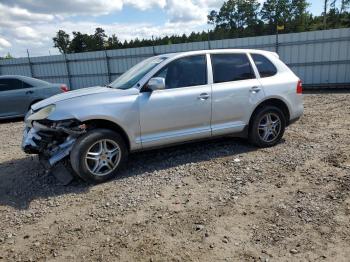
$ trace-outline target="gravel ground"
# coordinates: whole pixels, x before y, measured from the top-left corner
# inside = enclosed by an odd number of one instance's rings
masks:
[[[259,149],[250,146],[243,140],[229,138],[134,154],[118,179],[99,185],[91,186],[78,181],[66,187],[61,185],[41,168],[36,157],[21,153],[20,146],[22,122],[9,122],[0,124],[0,236],[0,261],[316,261],[350,261],[350,94],[314,94],[305,96],[305,115],[301,120],[288,128],[282,142],[273,148]]]

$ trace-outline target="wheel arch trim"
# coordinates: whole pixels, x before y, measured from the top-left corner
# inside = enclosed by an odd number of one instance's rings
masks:
[[[127,132],[125,127],[124,126],[111,120],[106,118],[93,118],[89,119],[85,119],[81,122],[88,125],[90,124],[94,125],[99,128],[105,128],[110,129],[117,132],[122,136],[126,143],[127,147],[129,151],[133,149],[132,142],[131,144],[132,139]]]
[[[288,126],[290,122],[291,110],[291,108],[289,104],[283,97],[277,96],[268,96],[270,97],[265,97],[264,100],[260,101],[260,103],[256,105],[251,114],[250,115],[249,121],[248,125],[250,126],[252,119],[257,110],[262,107],[266,105],[270,105],[279,107],[285,115],[286,117],[286,126]]]

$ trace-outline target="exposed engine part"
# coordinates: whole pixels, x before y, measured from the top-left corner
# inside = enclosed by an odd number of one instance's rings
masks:
[[[57,149],[56,147],[55,150],[56,151],[49,159],[49,164],[52,166],[56,163],[61,160],[65,157],[68,156],[72,148],[74,143],[76,140],[76,138],[74,138],[68,137],[66,142],[65,142],[62,144],[58,145]]]
[[[86,132],[86,125],[74,120],[57,121],[59,122],[44,120],[46,121],[32,121],[32,127],[25,132],[23,137],[22,146],[25,152],[30,153],[39,154],[41,163],[43,163],[46,169],[54,166],[63,159],[68,156],[77,138]]]
[[[41,140],[41,138],[37,133],[35,129],[31,128],[32,129],[26,129],[23,136],[22,146],[24,149],[24,146],[29,145],[33,147],[37,147],[37,145],[34,141],[34,139],[39,140]]]
[[[62,132],[66,133],[70,135],[80,135],[86,132],[85,129],[76,129],[70,128],[60,125],[58,125],[54,127],[49,127],[36,121],[34,121],[33,124],[32,123],[34,129],[44,131],[58,132]],[[81,126],[80,124],[79,126]]]

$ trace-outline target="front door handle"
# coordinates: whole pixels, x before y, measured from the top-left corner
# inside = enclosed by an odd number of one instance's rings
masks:
[[[201,93],[198,97],[198,99],[202,100],[206,100],[210,97],[209,94],[205,93]]]
[[[28,91],[27,90],[25,94],[33,94],[35,92],[31,90]]]
[[[259,92],[260,90],[261,92],[261,87],[257,86],[253,86],[250,90],[250,92],[255,93]]]

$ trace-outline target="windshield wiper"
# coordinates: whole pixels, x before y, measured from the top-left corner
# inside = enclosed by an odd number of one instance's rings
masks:
[[[113,88],[113,86],[109,85],[104,86],[108,88]]]

